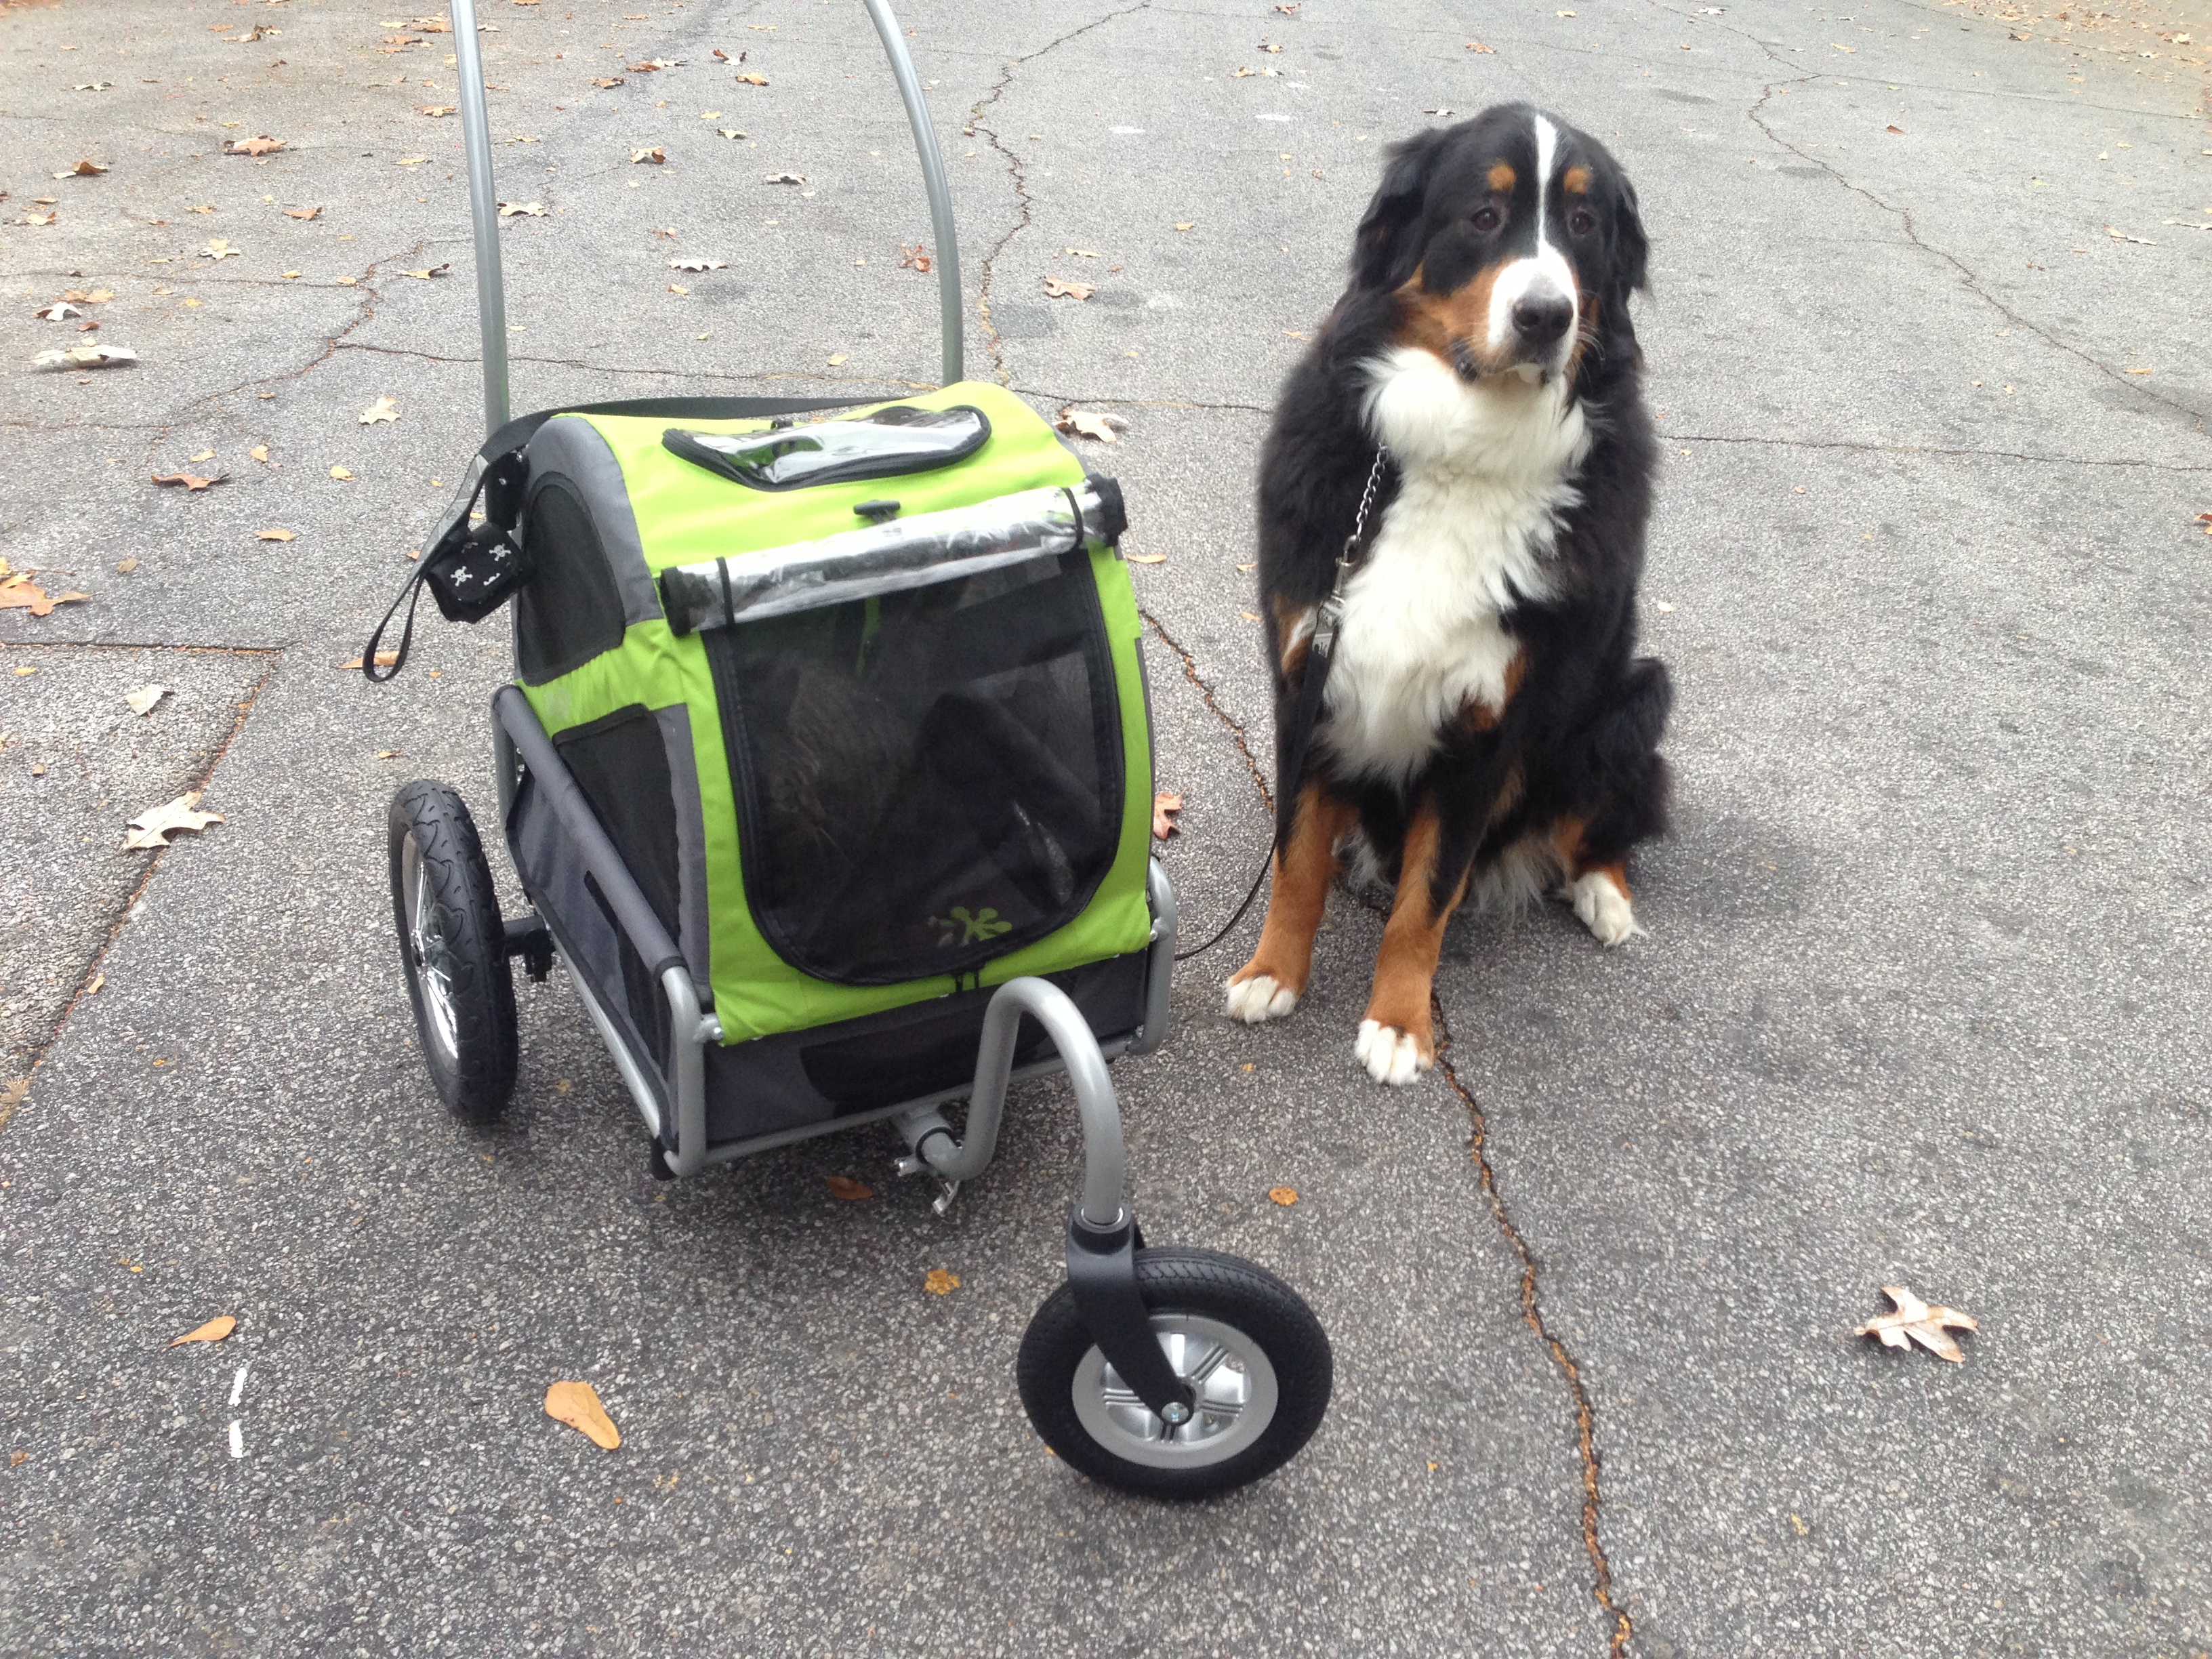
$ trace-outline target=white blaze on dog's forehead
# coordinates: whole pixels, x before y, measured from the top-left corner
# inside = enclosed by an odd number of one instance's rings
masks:
[[[1558,127],[1540,112],[1532,118],[1537,158],[1537,214],[1535,252],[1507,264],[1492,286],[1488,319],[1488,344],[1493,351],[1503,348],[1512,337],[1511,312],[1515,302],[1529,295],[1555,294],[1575,302],[1579,298],[1571,267],[1549,235],[1548,202],[1559,145]],[[1558,350],[1565,351],[1571,337],[1562,338]]]

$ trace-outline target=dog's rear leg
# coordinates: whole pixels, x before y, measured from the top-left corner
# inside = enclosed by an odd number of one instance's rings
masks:
[[[1310,973],[1312,944],[1322,917],[1328,887],[1334,871],[1334,845],[1356,819],[1356,809],[1314,781],[1299,796],[1288,845],[1273,856],[1272,891],[1261,939],[1252,957],[1225,984],[1227,1014],[1254,1024],[1289,1014],[1304,994]]]
[[[1583,819],[1567,818],[1555,827],[1553,841],[1563,878],[1559,896],[1571,904],[1576,915],[1600,943],[1608,948],[1620,945],[1632,937],[1645,935],[1645,931],[1635,920],[1624,854],[1593,854],[1587,846],[1587,830]]]
[[[1443,824],[1434,802],[1424,802],[1415,811],[1408,827],[1394,904],[1377,958],[1370,1001],[1355,1043],[1355,1055],[1376,1081],[1395,1085],[1407,1084],[1434,1065],[1435,1048],[1431,1010],[1432,986],[1447,922],[1468,890],[1468,874],[1461,871],[1446,900],[1439,901],[1437,886]]]

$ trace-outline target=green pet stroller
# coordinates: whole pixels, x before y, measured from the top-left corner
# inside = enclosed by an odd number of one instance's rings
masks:
[[[450,619],[477,622],[512,603],[515,676],[492,700],[501,824],[530,913],[503,919],[469,808],[448,785],[420,780],[400,788],[388,811],[391,883],[404,973],[432,1081],[454,1113],[483,1122],[507,1109],[517,1074],[514,959],[540,981],[561,962],[650,1132],[653,1170],[670,1179],[815,1135],[888,1121],[908,1146],[898,1172],[939,1179],[939,1212],[992,1160],[1010,1080],[1066,1071],[1083,1127],[1085,1178],[1066,1227],[1067,1279],[1031,1321],[1017,1358],[1021,1397],[1038,1431],[1067,1463],[1109,1484],[1158,1495],[1205,1495],[1258,1479],[1294,1455],[1320,1424],[1332,1385],[1328,1339],[1297,1294],[1255,1265],[1206,1250],[1146,1247],[1124,1198],[1124,1151],[1108,1060],[1154,1049],[1166,1034],[1176,900],[1151,850],[1152,752],[1138,609],[1116,544],[1125,524],[1120,489],[1086,471],[1046,422],[1000,387],[963,381],[958,262],[941,158],[904,40],[884,0],[866,0],[905,101],[927,184],[939,260],[946,384],[939,392],[863,408],[828,400],[668,399],[592,405],[509,418],[496,211],[472,0],[453,3],[490,432],[407,592],[403,663],[422,586]],[[371,679],[394,674],[371,642],[362,661]]]

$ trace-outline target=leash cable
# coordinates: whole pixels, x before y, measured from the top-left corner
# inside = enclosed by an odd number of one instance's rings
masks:
[[[1277,831],[1268,856],[1263,860],[1244,899],[1225,924],[1203,944],[1175,954],[1178,963],[1211,950],[1239,924],[1255,900],[1272,868],[1276,850],[1287,843],[1293,809],[1291,787],[1302,780],[1308,743],[1318,714],[1349,579],[1363,556],[1365,529],[1387,458],[1387,450],[1378,445],[1356,513],[1355,524],[1336,562],[1332,592],[1318,610],[1291,731],[1279,735],[1279,751],[1289,761],[1283,772],[1291,781],[1276,804]]]

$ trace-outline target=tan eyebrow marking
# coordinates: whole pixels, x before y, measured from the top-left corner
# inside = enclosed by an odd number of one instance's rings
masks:
[[[1517,175],[1513,167],[1507,161],[1501,160],[1495,162],[1488,172],[1486,182],[1492,191],[1510,191],[1515,185]]]
[[[1591,174],[1589,167],[1578,164],[1567,169],[1562,179],[1562,186],[1566,191],[1580,195],[1587,193],[1591,181]]]

